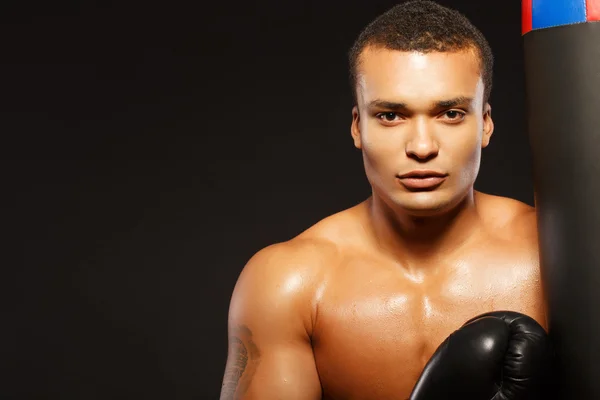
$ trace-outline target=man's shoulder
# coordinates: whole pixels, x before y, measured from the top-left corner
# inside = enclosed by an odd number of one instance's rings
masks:
[[[537,246],[537,220],[535,208],[521,201],[506,197],[484,194],[480,194],[483,198],[484,207],[483,214],[493,232],[506,238],[511,241],[522,241],[523,244],[529,243],[533,246]]]
[[[477,195],[483,206],[484,215],[491,219],[506,223],[517,220],[528,220],[528,223],[535,222],[535,208],[519,200],[507,197],[482,193],[478,192]]]
[[[256,252],[248,261],[241,271],[232,294],[229,312],[229,325],[247,325],[259,336],[269,337],[270,333],[266,333],[263,329],[267,326],[271,329],[276,329],[280,334],[284,331],[303,339],[311,332],[316,308],[315,297],[320,284],[323,280],[320,254],[326,254],[325,245],[314,240],[295,239],[271,245]]]
[[[317,287],[322,280],[327,266],[336,262],[338,251],[334,243],[322,238],[305,236],[270,245],[256,252],[245,265],[239,277],[239,281],[254,282],[251,284],[259,286],[265,291],[273,290],[287,296],[295,296]]]
[[[286,241],[270,245],[256,252],[248,262],[247,267],[258,268],[269,274],[279,272],[295,272],[309,270],[313,270],[334,259],[337,254],[337,245],[330,240],[312,235],[302,235]]]
[[[258,251],[253,255],[244,268],[241,275],[260,277],[261,280],[278,284],[295,280],[302,280],[304,286],[311,284],[318,285],[324,278],[327,272],[339,264],[348,245],[348,240],[353,240],[351,231],[356,230],[351,226],[356,225],[353,215],[354,211],[350,209],[332,215],[321,220],[292,239],[270,245]]]

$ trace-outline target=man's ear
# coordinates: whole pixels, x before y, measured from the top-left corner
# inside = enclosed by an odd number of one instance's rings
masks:
[[[492,109],[489,103],[486,103],[484,108],[483,119],[483,127],[482,144],[482,148],[488,147],[492,135],[494,131],[494,123],[491,114]]]
[[[360,132],[360,114],[357,106],[354,106],[352,110],[352,116],[351,133],[354,143],[354,144],[357,149],[361,149],[362,147]]]

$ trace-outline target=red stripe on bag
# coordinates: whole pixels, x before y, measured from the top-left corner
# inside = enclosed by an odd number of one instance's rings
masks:
[[[522,36],[532,30],[532,4],[533,0],[522,0]]]
[[[586,9],[587,7],[586,16],[587,21],[600,21],[600,0],[587,0]]]

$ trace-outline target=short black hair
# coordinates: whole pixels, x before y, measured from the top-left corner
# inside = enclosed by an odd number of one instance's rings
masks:
[[[433,52],[449,52],[474,49],[479,53],[482,79],[485,86],[484,93],[484,105],[489,99],[492,87],[494,58],[489,43],[483,35],[463,14],[428,0],[412,0],[397,5],[378,17],[366,26],[354,43],[349,53],[349,61],[351,86],[353,95],[356,103],[356,82],[361,53],[366,47],[370,46],[399,51],[415,51],[424,53]]]

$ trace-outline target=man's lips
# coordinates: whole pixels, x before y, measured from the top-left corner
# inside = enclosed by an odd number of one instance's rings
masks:
[[[399,176],[399,179],[410,178],[419,178],[440,177],[445,177],[448,175],[447,174],[440,172],[432,170],[414,170]]]
[[[447,176],[448,175],[437,171],[422,170],[414,171],[398,176],[398,178],[403,185],[408,189],[413,190],[430,190],[435,188],[444,182]]]

